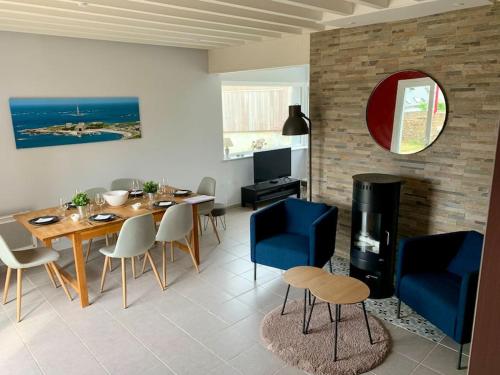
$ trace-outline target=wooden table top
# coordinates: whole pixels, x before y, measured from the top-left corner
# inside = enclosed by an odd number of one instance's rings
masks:
[[[367,299],[370,293],[370,289],[366,284],[359,280],[348,276],[336,275],[325,272],[323,275],[313,280],[310,285],[309,288],[312,294],[321,300],[334,304],[353,304],[362,302]]]
[[[103,205],[99,210],[94,210],[93,214],[102,213],[113,213],[119,217],[111,222],[96,222],[85,219],[73,222],[69,215],[79,212],[75,209],[68,209],[62,214],[59,208],[55,207],[27,212],[25,213],[14,215],[15,220],[21,224],[36,237],[42,241],[67,236],[77,232],[83,232],[89,230],[93,230],[110,225],[115,225],[123,222],[130,217],[137,216],[142,214],[151,213],[157,217],[162,217],[166,209],[151,207],[150,206],[146,193],[142,198],[130,198],[123,206],[113,207],[107,204]],[[58,223],[42,226],[30,225],[29,220],[37,217],[50,215],[59,216],[60,220]],[[158,194],[155,200],[170,200],[180,204],[187,198],[191,198],[196,196],[196,194],[192,194],[187,197],[176,197],[170,194]],[[130,206],[138,202],[142,203],[141,208],[136,210]]]
[[[294,267],[288,270],[283,274],[283,278],[285,282],[294,287],[299,288],[309,288],[309,286],[312,281],[320,276],[325,275],[326,271],[320,268],[308,266],[297,266],[299,267]]]

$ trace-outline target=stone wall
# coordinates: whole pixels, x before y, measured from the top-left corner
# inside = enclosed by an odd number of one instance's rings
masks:
[[[375,172],[395,174],[404,177],[405,183],[402,192],[399,227],[400,237],[468,229],[484,231],[500,112],[500,4],[453,12],[400,22],[326,31],[311,35],[311,53],[310,112],[313,123],[313,191],[317,199],[339,206],[340,212],[336,252],[345,253],[349,250],[350,232],[350,213],[352,193],[352,174]],[[442,134],[430,148],[415,155],[396,155],[380,148],[370,136],[366,126],[365,115],[366,105],[372,90],[380,80],[397,71],[406,69],[416,69],[426,72],[439,82],[447,97],[449,106],[448,122]]]

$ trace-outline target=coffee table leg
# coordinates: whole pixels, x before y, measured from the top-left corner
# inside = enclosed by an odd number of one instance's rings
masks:
[[[314,295],[311,307],[309,314],[305,331],[305,334],[308,334],[308,331],[311,318],[313,311],[314,305],[315,307],[316,298]]]
[[[339,305],[336,304],[335,307],[336,312],[335,327],[334,352],[334,361],[337,361],[337,348],[338,330],[338,325],[339,309]]]
[[[363,310],[365,320],[368,332],[369,340],[370,344],[373,345],[373,343],[370,328],[368,321],[367,314],[364,302],[361,302]]]
[[[341,309],[342,305],[338,305],[338,319],[340,323],[341,320]]]
[[[281,315],[284,315],[284,312],[288,296],[290,288],[290,285],[288,285],[284,301],[281,313]]]
[[[332,315],[330,304],[331,303],[327,303],[329,313],[330,321],[331,322],[333,322],[334,321]]]
[[[305,334],[306,319],[307,303],[307,299],[308,289],[304,289],[304,298],[303,315],[303,326],[302,333]]]

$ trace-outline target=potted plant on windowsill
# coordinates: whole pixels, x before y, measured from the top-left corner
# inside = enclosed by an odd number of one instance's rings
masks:
[[[79,215],[82,218],[86,217],[87,213],[87,207],[90,202],[90,199],[86,193],[82,192],[81,193],[77,193],[73,198],[72,200],[73,204],[77,207]]]
[[[154,200],[154,196],[157,192],[159,188],[159,184],[153,181],[148,181],[144,183],[143,187],[143,191],[148,194],[149,200],[152,201]]]

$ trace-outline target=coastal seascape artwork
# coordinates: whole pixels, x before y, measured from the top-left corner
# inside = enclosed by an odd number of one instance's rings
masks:
[[[141,126],[139,108],[139,99],[135,97],[98,97],[94,98],[13,98],[9,100],[15,139],[17,149],[109,141],[135,139],[141,137]]]

